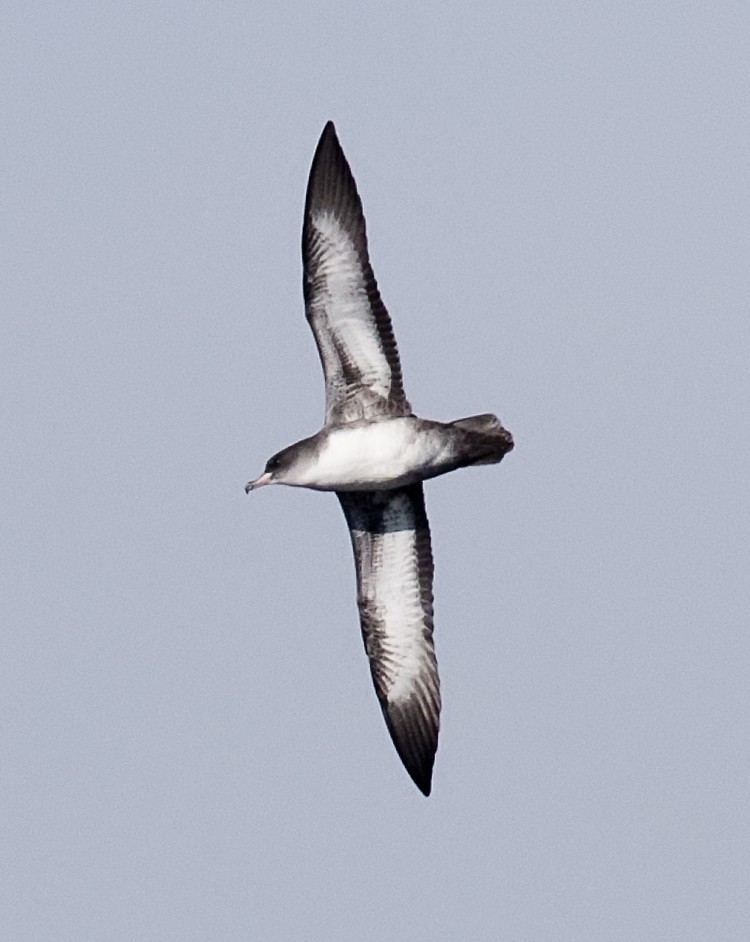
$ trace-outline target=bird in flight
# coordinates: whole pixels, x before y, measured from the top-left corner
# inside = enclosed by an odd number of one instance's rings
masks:
[[[315,337],[325,377],[325,423],[319,432],[281,450],[269,459],[261,476],[246,485],[247,492],[272,483],[336,492],[348,525],[355,558],[357,597],[362,634],[376,693],[393,743],[409,775],[424,794],[429,796],[438,737],[441,700],[433,636],[433,559],[422,481],[463,467],[499,462],[513,447],[513,437],[491,413],[443,423],[414,416],[404,391],[400,362],[390,317],[381,299],[369,258],[363,209],[352,174],[331,121],[324,128],[313,159],[307,189],[302,237],[303,285],[306,316]]]

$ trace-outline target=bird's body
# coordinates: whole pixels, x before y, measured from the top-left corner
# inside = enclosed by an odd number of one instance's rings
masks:
[[[287,447],[268,460],[264,473],[245,488],[249,491],[272,482],[337,493],[349,527],[354,554],[361,628],[376,691],[392,740],[409,774],[424,793],[429,795],[438,735],[441,700],[433,639],[433,565],[429,527],[425,513],[422,481],[462,467],[499,462],[513,446],[513,439],[494,415],[484,414],[445,423],[415,417],[404,394],[400,363],[390,318],[380,297],[369,260],[364,217],[356,185],[330,121],[323,132],[310,171],[303,229],[304,291],[307,317],[315,337],[326,381],[326,421],[319,433]]]
[[[283,477],[283,484],[319,490],[340,491],[387,490],[429,479],[470,464],[486,463],[498,446],[498,438],[450,423],[431,422],[412,415],[325,427],[316,435],[290,446],[295,460]],[[508,443],[506,437],[500,433],[500,447]]]

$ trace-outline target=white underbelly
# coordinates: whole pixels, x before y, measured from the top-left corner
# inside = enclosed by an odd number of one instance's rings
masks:
[[[330,433],[315,465],[310,468],[309,486],[325,489],[374,489],[397,486],[421,479],[421,470],[439,460],[445,449],[438,436],[422,431],[418,434],[415,420],[407,418],[398,418],[362,426],[344,427]]]

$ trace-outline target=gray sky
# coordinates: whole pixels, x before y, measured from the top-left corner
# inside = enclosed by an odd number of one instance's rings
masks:
[[[0,142],[2,499],[1,812],[0,937],[10,940],[290,940],[433,942],[746,939],[749,923],[749,423],[750,399],[748,117],[750,14],[742,3],[520,3],[429,7],[425,4],[6,3],[0,29],[3,133]],[[374,267],[399,340],[408,396],[418,413],[438,420],[494,410],[514,433],[518,447],[500,466],[460,472],[426,486],[436,561],[436,640],[443,681],[443,727],[431,798],[424,800],[399,764],[377,707],[359,634],[349,537],[335,497],[275,487],[247,497],[242,487],[277,449],[319,428],[324,404],[320,366],[302,311],[299,243],[305,184],[317,137],[332,117],[365,201]]]

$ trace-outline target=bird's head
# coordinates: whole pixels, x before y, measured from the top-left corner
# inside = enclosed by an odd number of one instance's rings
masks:
[[[248,483],[245,488],[247,493],[267,484],[305,485],[305,470],[313,455],[313,439],[304,439],[280,451],[268,459],[263,473],[255,480]]]
[[[263,472],[258,478],[253,481],[248,482],[245,488],[246,493],[271,483],[280,483],[280,479],[283,475],[284,468],[288,466],[289,460],[285,454],[286,449],[271,457],[267,462]]]

